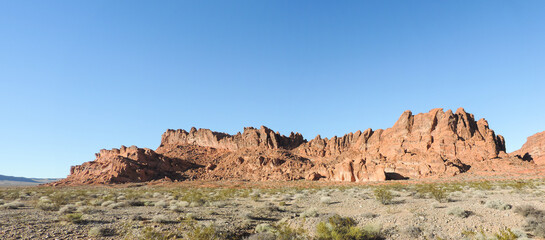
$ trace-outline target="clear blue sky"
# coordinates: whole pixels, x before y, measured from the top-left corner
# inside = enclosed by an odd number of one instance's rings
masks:
[[[284,134],[297,130],[310,140],[318,134],[327,137],[370,128],[389,128],[407,108],[417,114],[438,107],[453,109],[463,107],[478,118],[486,118],[496,133],[506,136],[508,151],[517,150],[529,135],[545,130],[545,82],[545,1],[377,1],[113,1],[0,1],[0,174],[31,177],[66,177],[71,166],[92,160],[99,149],[135,145],[154,149],[159,146],[161,134],[167,129],[208,128],[233,134],[248,126],[267,126]]]

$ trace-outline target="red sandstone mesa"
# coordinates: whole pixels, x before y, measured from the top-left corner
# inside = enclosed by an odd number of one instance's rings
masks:
[[[72,168],[69,177],[54,184],[58,185],[75,184],[94,184],[140,182],[163,179],[179,181],[191,179],[212,180],[234,179],[259,181],[264,180],[295,180],[300,179],[334,181],[381,181],[390,179],[451,177],[468,171],[508,171],[515,166],[530,167],[535,163],[519,156],[505,154],[505,139],[490,129],[487,121],[483,119],[476,121],[473,116],[460,108],[454,113],[450,110],[434,109],[429,112],[415,115],[406,110],[392,128],[360,131],[329,139],[318,136],[307,142],[300,133],[295,133],[285,136],[264,127],[257,129],[250,127],[235,135],[215,132],[207,129],[175,130],[168,130],[162,135],[161,144],[155,151],[134,147],[99,151],[95,160]],[[543,159],[545,133],[538,136],[529,138],[529,143],[519,151],[527,151],[535,159]]]

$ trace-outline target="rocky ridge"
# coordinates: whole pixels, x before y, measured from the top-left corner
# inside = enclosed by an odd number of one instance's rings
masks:
[[[510,154],[519,157],[528,161],[534,161],[536,164],[545,165],[545,131],[533,135],[527,138],[527,142],[522,146],[522,148]]]
[[[476,121],[473,115],[460,108],[454,114],[451,110],[435,109],[428,112],[414,115],[409,110],[403,113],[393,127],[385,129],[358,131],[340,137],[322,138],[319,135],[307,142],[300,133],[295,133],[285,136],[263,126],[258,129],[250,127],[234,135],[193,128],[188,132],[184,130],[167,130],[162,136],[160,147],[155,150],[133,147],[100,151],[94,160],[72,168],[69,177],[54,184],[99,184],[110,183],[143,182],[161,179],[179,181],[196,179],[203,180],[220,180],[229,179],[258,181],[267,180],[294,180],[298,179],[359,182],[364,181],[381,181],[391,179],[408,179],[451,177],[469,171],[508,171],[514,167],[529,168],[534,162],[519,156],[505,153],[505,139],[500,135],[496,135],[484,118]]]

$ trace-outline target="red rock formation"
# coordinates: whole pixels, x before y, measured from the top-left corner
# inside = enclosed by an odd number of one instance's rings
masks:
[[[517,155],[525,160],[532,161],[539,165],[545,165],[545,131],[533,135],[527,138],[527,142],[522,146],[522,148],[510,154],[516,156]]]
[[[253,180],[293,180],[297,179],[343,181],[380,181],[388,179],[449,177],[468,171],[501,171],[501,164],[512,165],[521,160],[517,158],[501,161],[509,156],[505,153],[505,142],[502,136],[496,134],[490,129],[486,120],[482,119],[475,121],[474,116],[460,108],[454,113],[450,110],[434,109],[429,112],[414,115],[409,111],[404,112],[392,128],[385,129],[358,131],[341,137],[323,138],[319,136],[308,142],[298,133],[292,133],[288,136],[283,136],[265,127],[259,129],[245,128],[243,132],[234,135],[193,128],[188,132],[184,130],[167,130],[162,137],[161,144],[157,150],[141,149],[135,147],[101,151],[95,160],[73,168],[69,177],[60,183],[67,184],[134,182],[150,181],[167,177],[174,180],[197,179],[219,180],[224,179]],[[492,167],[496,163],[502,163]]]
[[[486,120],[482,119],[476,122],[473,115],[467,113],[462,107],[454,113],[450,110],[445,112],[441,109],[434,109],[427,113],[414,115],[409,111],[405,111],[393,127],[385,130],[380,129],[375,131],[368,129],[363,132],[358,131],[339,138],[323,139],[319,136],[295,149],[300,155],[312,159],[320,159],[324,162],[335,162],[342,157],[343,163],[334,167],[335,171],[323,172],[319,173],[333,180],[345,180],[365,181],[370,167],[377,166],[384,168],[387,177],[398,178],[413,178],[447,176],[452,176],[467,170],[472,163],[496,158],[500,155],[505,156],[505,142],[502,136],[497,135],[490,129]],[[362,177],[350,176],[351,173],[359,172]]]
[[[137,182],[143,182],[165,178],[172,179],[184,179],[183,173],[193,166],[190,162],[177,159],[173,159],[157,154],[153,150],[144,148],[138,148],[134,146],[128,147],[123,146],[119,149],[103,150],[96,154],[96,159],[90,162],[86,162],[81,165],[71,167],[70,174],[67,178],[53,184],[53,185],[96,184],[118,183]]]
[[[245,128],[242,134],[240,132],[232,136],[225,133],[213,132],[208,129],[199,129],[193,128],[188,132],[184,130],[167,130],[162,136],[161,147],[169,146],[194,145],[232,150],[237,150],[247,148],[261,148],[276,149],[280,148],[289,150],[298,146],[305,141],[300,133],[293,133],[288,137],[275,133],[271,130],[263,126],[259,130],[252,127]]]

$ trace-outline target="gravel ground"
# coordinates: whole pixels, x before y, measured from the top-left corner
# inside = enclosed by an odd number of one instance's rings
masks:
[[[433,189],[443,189],[435,199],[431,190],[419,190],[419,186],[428,185],[400,184],[381,186],[360,185],[340,186],[325,186],[308,188],[294,187],[252,188],[198,188],[183,186],[94,187],[55,188],[41,187],[0,188],[0,239],[159,239],[182,238],[205,239],[186,235],[208,226],[215,231],[219,239],[242,239],[247,238],[270,225],[274,226],[281,223],[294,229],[304,229],[304,238],[311,239],[316,236],[316,226],[335,215],[353,218],[360,229],[372,229],[379,232],[383,239],[484,239],[482,233],[489,239],[495,239],[494,234],[508,229],[520,239],[531,239],[540,233],[526,225],[527,220],[515,210],[520,206],[531,205],[538,210],[545,210],[543,198],[545,186],[541,180],[525,180],[522,185],[512,180],[506,182],[495,182],[482,184],[462,183],[447,183],[435,184]],[[383,189],[393,196],[387,205],[377,200],[377,189]]]

